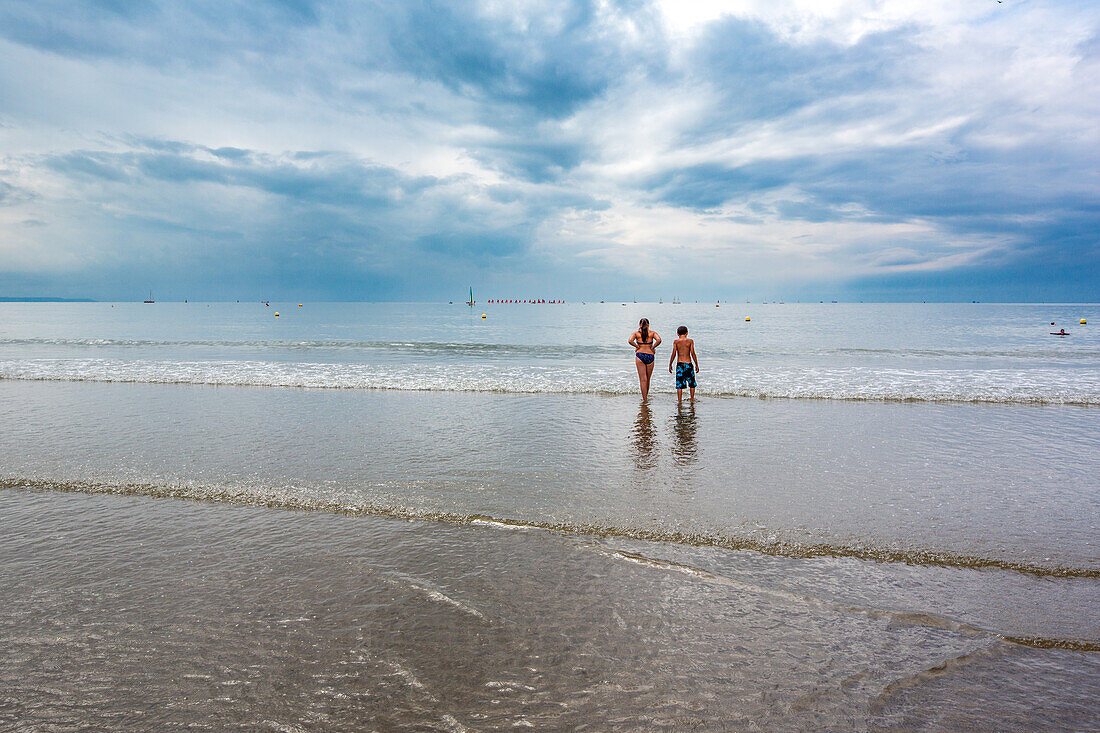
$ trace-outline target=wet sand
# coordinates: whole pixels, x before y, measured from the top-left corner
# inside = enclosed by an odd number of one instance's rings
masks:
[[[824,558],[801,560],[734,551],[695,548],[522,529],[279,510],[168,499],[11,489],[0,491],[0,648],[0,724],[28,728],[352,730],[648,729],[946,729],[1087,730],[1094,722],[1100,659],[1094,652],[1029,647],[950,618],[905,609],[907,591],[938,574],[1006,572],[897,567],[853,559]],[[872,584],[885,596],[867,604],[840,599],[853,578],[877,576]]]
[[[1086,407],[706,398],[691,406],[620,395],[550,395],[288,389],[0,380],[0,684],[0,729],[499,730],[532,726],[543,730],[908,730],[915,729],[1084,730],[1094,723],[1100,679],[1095,409]]]

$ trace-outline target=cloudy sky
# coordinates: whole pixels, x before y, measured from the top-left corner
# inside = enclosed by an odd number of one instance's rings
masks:
[[[459,300],[468,285],[487,297],[943,300],[1100,300],[1100,4],[1094,0],[703,0],[259,1],[8,0],[0,5],[0,295],[140,300],[150,288],[159,299]]]

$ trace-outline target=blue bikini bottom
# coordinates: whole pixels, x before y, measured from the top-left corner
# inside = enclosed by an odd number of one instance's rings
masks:
[[[638,352],[636,356],[643,364],[648,365],[654,363],[654,354]]]

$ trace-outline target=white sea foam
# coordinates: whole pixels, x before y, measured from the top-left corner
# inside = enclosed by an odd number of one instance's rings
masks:
[[[184,360],[71,358],[63,359],[0,359],[0,379],[19,380],[77,381],[304,388],[535,393],[590,393],[627,394],[637,391],[637,377],[618,360],[596,359],[577,364],[561,360],[541,362],[475,361],[463,365],[420,362],[364,363],[238,360]],[[909,369],[871,366],[773,367],[757,363],[743,364],[725,363],[699,373],[699,389],[703,395],[752,397],[890,401],[945,401],[1041,404],[1100,405],[1100,370],[1044,367],[1028,368],[943,368]],[[654,377],[654,392],[673,392],[672,377],[659,371]]]
[[[390,504],[364,499],[355,504],[321,490],[293,487],[205,484],[198,482],[159,482],[78,481],[30,476],[0,476],[0,490],[23,489],[198,500],[203,502],[274,507],[299,511],[320,511],[456,524],[474,524],[496,528],[522,526],[534,531],[598,538],[616,537],[666,544],[754,551],[778,556],[799,557],[847,557],[882,562],[951,567],[996,568],[1047,577],[1098,578],[1100,572],[1092,561],[1062,563],[1047,557],[1037,562],[1025,557],[1004,557],[1003,548],[980,554],[963,554],[948,550],[876,542],[865,538],[836,542],[822,538],[808,538],[801,532],[745,530],[732,527],[708,533],[668,526],[635,527],[629,523],[577,522],[554,520],[531,520],[436,510],[416,504],[398,502]],[[448,606],[488,624],[493,621],[481,611],[449,595],[430,582],[399,572],[390,572],[381,576],[382,581],[404,590],[410,590],[432,602]],[[685,564],[588,543],[587,547],[593,552],[620,561],[712,580],[710,572]]]
[[[190,349],[217,349],[229,355],[243,351],[255,353],[365,352],[371,354],[387,354],[397,357],[426,357],[543,358],[557,350],[573,348],[583,351],[586,357],[624,355],[624,345],[601,343],[569,344],[424,341],[347,340],[341,339],[194,339],[84,338],[34,337],[30,338],[0,338],[0,346],[28,349],[58,347],[95,353],[119,349],[139,356],[143,353],[154,354]],[[1055,340],[1042,349],[1031,344],[1008,348],[991,348],[948,346],[937,348],[879,348],[786,344],[751,345],[743,344],[707,344],[707,357],[723,359],[805,357],[814,359],[837,357],[865,359],[934,359],[955,360],[1000,359],[1029,362],[1060,362],[1065,363],[1100,362],[1100,349],[1085,346],[1067,350],[1064,342]]]

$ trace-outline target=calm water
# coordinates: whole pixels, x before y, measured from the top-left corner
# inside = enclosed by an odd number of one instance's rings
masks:
[[[666,341],[665,358],[678,325],[688,325],[700,351],[703,393],[710,395],[1100,405],[1100,305],[871,304],[727,304],[723,305],[607,304],[441,306],[422,304],[233,304],[0,304],[0,378],[245,385],[528,392],[631,393],[637,386],[626,339],[644,314]],[[671,392],[671,380],[661,380],[654,388]],[[1065,338],[1048,335],[1062,327],[1071,333]],[[1094,325],[1078,326],[1083,317]]]
[[[0,304],[0,722],[33,728],[206,726],[281,729],[722,729],[1090,728],[1098,714],[1094,693],[1100,683],[1100,481],[1100,307],[1073,305],[615,305],[477,306],[365,304]],[[657,366],[664,369],[676,325],[688,324],[699,349],[701,400],[677,407],[667,371],[658,371],[649,405],[640,404],[627,337],[641,314],[666,338]]]

